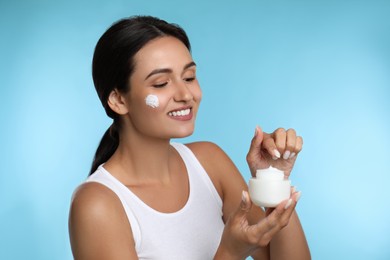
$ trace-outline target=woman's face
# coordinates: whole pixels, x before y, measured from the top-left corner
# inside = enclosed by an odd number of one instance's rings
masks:
[[[160,138],[176,138],[188,136],[193,133],[195,120],[202,94],[199,84],[196,77],[196,66],[189,51],[181,41],[173,37],[162,37],[153,40],[144,46],[134,57],[135,65],[133,73],[130,79],[130,90],[125,96],[127,106],[129,119],[134,129],[140,133]]]

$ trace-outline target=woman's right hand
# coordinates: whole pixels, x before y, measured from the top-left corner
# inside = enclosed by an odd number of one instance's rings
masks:
[[[248,213],[252,207],[252,203],[247,192],[243,190],[241,203],[238,209],[229,218],[225,226],[220,245],[216,254],[215,259],[245,259],[258,249],[267,246],[275,234],[287,225],[299,198],[299,192],[292,192],[290,199],[283,201],[275,208],[268,208],[266,211],[266,216],[253,225],[250,225],[248,221]]]

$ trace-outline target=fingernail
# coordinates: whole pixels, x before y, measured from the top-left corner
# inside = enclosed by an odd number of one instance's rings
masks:
[[[281,156],[278,150],[276,149],[274,149],[274,157],[278,158],[282,157]]]
[[[290,207],[292,203],[292,199],[290,198],[284,207],[285,210],[289,208]]]
[[[295,193],[296,191],[296,186],[293,186],[292,189],[292,193]]]
[[[296,199],[295,199],[297,203],[301,197],[301,191],[299,191],[296,196]]]
[[[283,159],[287,160],[290,156],[291,152],[287,150],[286,150],[283,155]]]
[[[289,159],[291,159],[295,157],[296,153],[294,152],[290,154]]]
[[[257,136],[258,130],[257,126],[256,125],[254,136],[255,138]]]
[[[247,199],[246,192],[247,191],[242,191],[242,202],[245,203],[246,203],[246,197]]]

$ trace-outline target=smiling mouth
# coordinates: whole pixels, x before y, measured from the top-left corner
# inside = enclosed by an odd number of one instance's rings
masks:
[[[187,108],[187,109],[178,110],[169,112],[168,115],[172,117],[179,117],[188,116],[190,114],[191,110],[191,108]]]

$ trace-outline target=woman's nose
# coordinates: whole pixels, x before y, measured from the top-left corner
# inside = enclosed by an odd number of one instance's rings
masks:
[[[175,101],[180,102],[182,101],[187,102],[193,99],[193,95],[189,88],[189,87],[186,83],[186,82],[181,81],[183,82],[178,82],[176,85],[176,92],[174,96]]]

